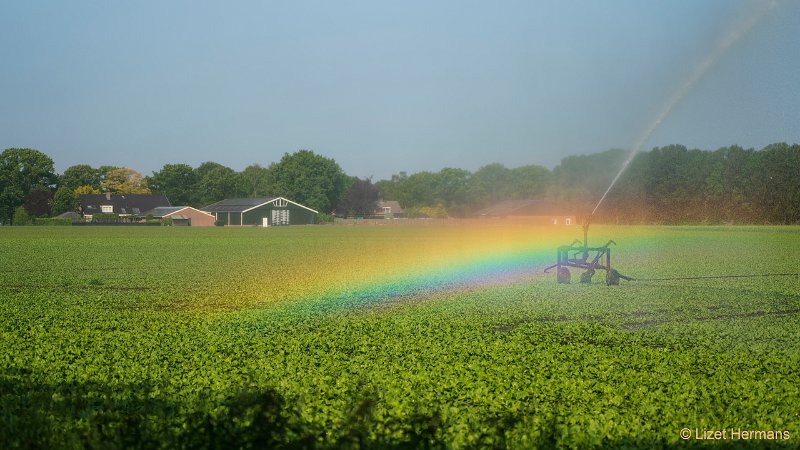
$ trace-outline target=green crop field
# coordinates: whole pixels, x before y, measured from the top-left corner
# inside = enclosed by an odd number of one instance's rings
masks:
[[[554,229],[498,221],[394,226],[317,226],[273,228],[83,227],[0,227],[0,448],[555,448],[800,448],[800,275],[627,282],[607,287],[598,273],[593,283],[560,285],[541,269],[554,262],[556,247],[581,237],[580,228]],[[624,274],[639,278],[800,273],[800,227],[597,227],[589,231],[593,244],[615,239],[614,265]]]

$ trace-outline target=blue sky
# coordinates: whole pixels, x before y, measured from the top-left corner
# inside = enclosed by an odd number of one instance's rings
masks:
[[[772,4],[756,0],[462,1],[133,1],[4,1],[0,23],[0,148],[32,147],[51,155],[59,172],[74,164],[127,166],[148,175],[168,163],[198,164],[211,160],[239,170],[254,162],[266,166],[287,153],[306,148],[336,160],[348,174],[380,180],[397,173],[456,167],[472,170],[496,161],[510,167],[537,164],[552,168],[565,156],[632,147],[673,94],[735,24]],[[800,0],[775,3],[766,16],[714,64],[643,145],[645,149],[674,143],[710,150],[733,144],[756,149],[775,142],[800,143]]]

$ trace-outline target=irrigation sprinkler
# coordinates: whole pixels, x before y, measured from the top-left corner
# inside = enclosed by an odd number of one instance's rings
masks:
[[[712,69],[731,47],[767,16],[768,13],[776,7],[777,3],[773,1],[765,4],[759,9],[733,25],[707,56],[695,69],[682,86],[669,97],[658,116],[644,131],[620,169],[583,225],[584,241],[575,240],[571,245],[559,247],[557,251],[557,263],[545,269],[545,272],[557,268],[557,282],[563,284],[570,283],[570,267],[586,270],[581,275],[581,283],[589,283],[596,270],[605,270],[607,285],[618,285],[621,278],[630,281],[656,281],[760,276],[800,276],[800,273],[792,274],[766,274],[706,276],[675,278],[643,279],[624,276],[612,268],[610,244],[616,244],[612,239],[603,246],[597,247],[588,247],[588,228],[592,217],[638,152],[650,138],[663,121],[667,119],[675,108],[705,75],[708,71]]]
[[[569,284],[571,280],[571,274],[569,267],[585,270],[580,277],[581,283],[591,283],[592,278],[597,270],[603,270],[607,273],[605,279],[607,285],[618,285],[620,278],[631,282],[633,278],[621,274],[616,270],[612,268],[611,245],[617,245],[613,240],[609,240],[604,246],[590,247],[588,243],[588,232],[591,216],[588,216],[583,225],[584,241],[576,240],[572,244],[558,247],[557,252],[557,263],[543,270],[546,274],[555,267],[558,284]]]
[[[558,247],[557,252],[557,263],[544,269],[545,274],[555,268],[558,284],[570,284],[571,278],[569,267],[585,270],[580,277],[580,283],[591,283],[592,278],[597,270],[604,270],[606,274],[605,280],[607,285],[619,285],[620,279],[637,282],[651,282],[743,278],[768,277],[800,277],[800,272],[786,273],[759,273],[724,275],[706,275],[654,278],[637,278],[621,274],[612,267],[611,245],[617,245],[613,240],[609,240],[605,245],[591,248],[588,244],[588,231],[591,215],[583,223],[584,241],[574,240],[572,244]]]

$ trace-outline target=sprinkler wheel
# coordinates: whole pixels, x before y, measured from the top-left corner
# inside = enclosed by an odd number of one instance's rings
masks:
[[[571,280],[571,274],[569,270],[565,267],[560,267],[557,271],[557,283],[560,284],[570,284]]]
[[[620,279],[620,273],[614,269],[609,269],[607,272],[606,277],[606,281],[607,285],[611,286],[612,285],[619,285]]]

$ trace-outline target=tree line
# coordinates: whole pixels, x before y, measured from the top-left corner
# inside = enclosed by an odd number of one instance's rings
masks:
[[[689,149],[681,145],[671,145],[636,154],[591,219],[595,222],[635,224],[800,224],[800,145],[776,143],[757,151],[736,146],[724,147],[714,151]],[[549,201],[582,218],[589,216],[630,155],[627,150],[613,149],[600,153],[565,157],[552,171],[536,165],[511,168],[498,164],[489,164],[472,173],[465,170],[447,168],[437,172],[402,173],[376,183],[383,198],[399,200],[403,206],[415,211],[432,211],[443,216],[467,217],[486,207],[504,200],[525,199],[540,199]]]
[[[205,162],[194,168],[187,164],[167,164],[150,176],[145,176],[131,168],[107,166],[94,167],[84,164],[71,166],[61,174],[55,174],[53,160],[47,155],[35,149],[9,148],[0,154],[0,224],[22,223],[33,217],[49,217],[78,209],[79,194],[164,194],[173,205],[200,207],[228,198],[282,196],[307,206],[328,216],[335,211],[344,214],[363,214],[374,211],[379,194],[371,181],[348,176],[334,160],[304,149],[284,156],[281,160],[266,167],[254,163],[239,172],[215,162]]]
[[[473,172],[456,168],[445,168],[437,172],[399,173],[386,180],[376,182],[347,175],[335,161],[308,150],[286,153],[280,160],[265,167],[253,164],[238,172],[216,162],[206,162],[194,168],[187,164],[167,164],[148,177],[125,167],[75,165],[56,175],[51,157],[37,150],[12,148],[0,153],[0,224],[21,223],[29,217],[46,217],[77,209],[78,194],[111,192],[118,194],[163,193],[174,205],[202,207],[225,198],[282,196],[315,209],[326,216],[366,216],[374,211],[378,198],[399,201],[411,217],[470,217],[483,208],[504,200],[523,199],[548,200],[579,216],[588,216],[629,156],[625,150],[609,150],[601,153],[565,157],[553,170],[534,164],[510,169],[498,163],[486,165]],[[636,154],[592,219],[596,222],[637,224],[740,223],[800,224],[800,145],[771,144],[759,151],[733,146],[707,151],[672,145]]]

